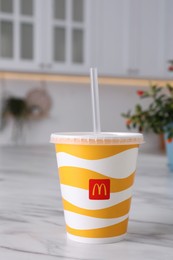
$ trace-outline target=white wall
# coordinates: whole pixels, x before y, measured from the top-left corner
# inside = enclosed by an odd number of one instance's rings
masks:
[[[21,143],[26,144],[48,144],[50,135],[52,132],[67,131],[92,131],[92,116],[90,92],[90,86],[86,84],[70,84],[49,82],[47,85],[47,89],[52,99],[52,108],[48,118],[39,121],[26,123],[24,127],[23,135],[21,135]],[[101,121],[102,131],[127,131],[125,124],[125,120],[121,115],[122,112],[126,112],[128,109],[133,108],[136,103],[140,101],[136,93],[138,88],[134,87],[114,86],[99,85],[100,93],[100,99]],[[39,86],[40,82],[24,81],[6,81],[4,89],[11,95],[24,98],[29,90]],[[12,139],[12,135],[14,131],[14,126],[12,120],[5,129],[0,132],[0,144],[3,145],[16,143]],[[159,150],[159,144],[158,137],[154,135],[146,135],[146,144],[142,146],[142,151],[147,151],[154,152]],[[1,87],[1,93],[2,91],[2,85]]]

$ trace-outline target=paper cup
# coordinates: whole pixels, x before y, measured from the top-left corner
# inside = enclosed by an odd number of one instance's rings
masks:
[[[67,233],[68,238],[79,242],[90,243],[106,243],[115,242],[123,239],[127,232],[128,220],[132,194],[132,190],[136,168],[137,157],[139,144],[143,143],[143,134],[121,133],[103,133],[99,134],[87,133],[56,133],[51,135],[51,142],[55,144],[62,197]]]

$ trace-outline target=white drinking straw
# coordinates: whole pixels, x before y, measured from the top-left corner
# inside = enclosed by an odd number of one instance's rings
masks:
[[[99,133],[101,132],[100,119],[100,115],[99,98],[98,80],[97,72],[97,68],[90,68],[90,72],[91,88],[92,105],[93,123],[93,127],[94,133]]]

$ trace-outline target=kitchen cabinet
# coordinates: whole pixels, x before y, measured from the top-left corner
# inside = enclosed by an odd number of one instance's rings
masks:
[[[167,70],[168,66],[168,60],[173,59],[173,30],[171,25],[173,9],[173,0],[165,0],[91,0],[0,0],[0,70],[4,70],[52,73],[77,74],[88,74],[89,67],[94,66],[98,67],[99,74],[109,76],[153,78],[167,78],[172,77],[171,73]]]
[[[0,70],[29,70],[32,68],[33,71],[38,69],[41,56],[40,49],[41,42],[40,35],[40,27],[41,19],[40,21],[41,12],[40,7],[41,1],[27,0],[0,0]]]
[[[47,50],[45,54],[45,59],[47,66],[52,72],[56,72],[85,73],[88,69],[89,64],[87,52],[88,48],[88,34],[89,26],[87,26],[88,18],[88,2],[83,0],[55,0],[52,2],[49,0],[45,3],[45,13],[47,13],[45,25],[46,37],[46,45],[44,49]]]
[[[88,8],[86,0],[0,0],[0,70],[7,70],[29,71],[40,72],[60,72],[73,73],[84,72],[88,64],[87,59],[88,30],[87,21]]]
[[[119,76],[126,76],[128,52],[127,54],[128,46],[127,38],[128,32],[127,14],[128,10],[127,1],[125,0],[120,1],[118,0],[108,0],[110,1],[102,0],[96,0],[92,5],[92,20],[91,24],[94,24],[90,29],[90,36],[92,40],[91,45],[91,64],[97,66],[100,74],[104,75]]]
[[[128,51],[129,55],[128,66],[127,74],[131,76],[150,77],[148,78],[157,77],[164,77],[167,68],[166,65],[168,65],[166,60],[165,51],[166,38],[165,35],[165,24],[167,17],[166,11],[165,9],[167,2],[162,0],[154,0],[150,1],[142,0],[141,1],[135,0],[131,0],[129,7],[129,38]]]
[[[173,28],[172,23],[173,5],[173,1],[171,0],[167,0],[165,4],[165,11],[166,15],[165,18],[165,28],[163,38],[164,43],[165,59],[166,64],[165,69],[164,76],[167,78],[173,78],[173,72],[168,71],[167,67],[169,66],[168,62],[169,60],[173,60]]]
[[[173,9],[173,0],[108,0],[95,0],[95,14],[94,12],[95,21],[96,26],[91,29],[91,38],[94,39],[94,49],[92,57],[93,63],[97,65],[102,75],[118,76],[148,78],[166,78],[172,77],[171,73],[168,70],[168,60],[173,59],[173,30],[171,25]]]

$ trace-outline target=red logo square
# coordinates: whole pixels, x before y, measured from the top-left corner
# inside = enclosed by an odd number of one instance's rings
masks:
[[[110,179],[90,179],[89,182],[89,199],[94,200],[106,200],[110,199]]]

